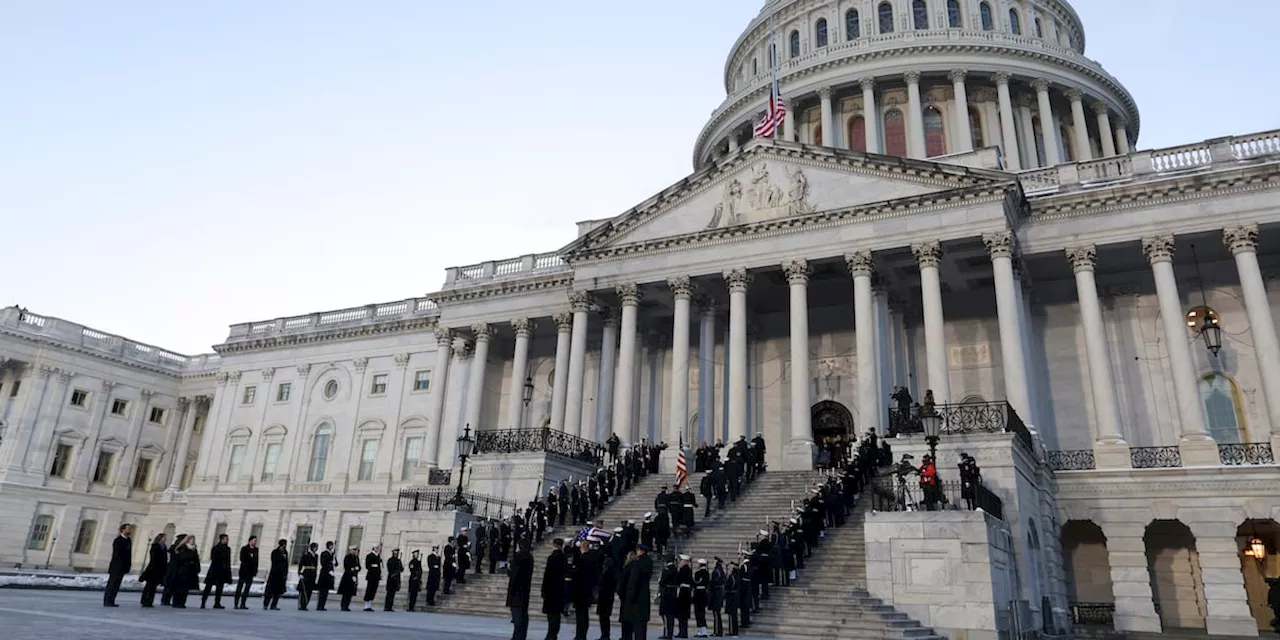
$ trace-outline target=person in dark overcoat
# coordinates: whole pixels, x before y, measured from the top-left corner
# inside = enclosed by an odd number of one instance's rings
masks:
[[[299,581],[297,585],[298,595],[297,606],[299,610],[307,611],[311,597],[315,591],[318,580],[318,543],[311,542],[301,556],[298,566]]]
[[[688,638],[688,624],[691,611],[694,587],[693,571],[690,563],[691,557],[682,554],[679,558],[680,562],[677,572],[677,592],[675,614],[678,625],[678,634],[674,637]]]
[[[194,544],[194,538],[188,535],[183,540],[171,561],[174,571],[172,586],[174,591],[171,602],[173,608],[186,608],[186,601],[190,590],[199,590],[199,583],[201,567],[199,556]]]
[[[382,559],[380,555],[381,549],[380,545],[375,545],[365,557],[365,572],[366,586],[363,599],[363,611],[374,611],[373,602],[377,590],[381,581],[382,573]]]
[[[328,595],[335,587],[334,573],[336,560],[334,552],[334,541],[326,542],[325,550],[321,552],[319,557],[320,569],[317,579],[317,602],[316,611],[325,611]]]
[[[177,534],[168,549],[168,554],[169,560],[163,580],[164,590],[161,599],[162,606],[170,606],[172,603],[172,596],[176,588],[176,583],[175,579],[178,566],[175,561],[177,553],[181,544],[186,538],[186,534]]]
[[[600,630],[600,639],[607,640],[611,637],[611,622],[620,573],[619,565],[610,553],[601,553],[600,563],[599,584],[597,591],[597,602],[596,609]]]
[[[253,581],[259,569],[259,559],[258,540],[256,536],[251,536],[246,545],[239,550],[239,558],[238,579],[234,596],[234,609],[247,609],[247,599]]]
[[[264,610],[278,610],[279,597],[286,591],[289,568],[288,541],[284,539],[280,539],[270,555],[270,567],[264,591]]]
[[[231,554],[228,542],[228,536],[224,534],[219,536],[218,541],[211,549],[210,558],[210,564],[205,575],[205,584],[201,602],[201,608],[205,609],[211,588],[215,591],[215,598],[214,609],[225,609],[221,604],[221,599],[225,585],[232,583],[231,572]]]
[[[149,547],[148,561],[141,574],[139,580],[144,584],[141,599],[141,606],[145,608],[153,608],[155,595],[158,587],[164,580],[169,564],[169,554],[166,544],[166,537],[164,532],[156,535]]]
[[[512,640],[527,640],[529,602],[531,597],[531,589],[533,573],[533,559],[528,550],[527,544],[521,539],[514,542],[514,554],[509,562],[508,571],[509,582],[507,590],[506,605],[512,612],[513,631]]]
[[[104,607],[119,607],[115,600],[124,577],[130,572],[132,560],[132,544],[131,540],[132,528],[130,524],[121,524],[117,536],[113,541],[107,584],[104,594]]]
[[[438,546],[434,546],[427,558],[426,597],[426,604],[429,606],[435,606],[435,596],[440,586],[442,569],[442,563]]]
[[[717,557],[714,559],[715,565],[710,574],[710,586],[708,591],[707,606],[712,614],[712,635],[716,637],[724,636],[722,612],[725,600],[725,586],[727,575],[721,559]]]
[[[395,594],[400,590],[401,582],[401,575],[404,569],[402,561],[399,555],[399,549],[393,549],[391,557],[386,561],[387,582],[385,590],[386,596],[383,610],[389,612],[394,610],[393,606]]]
[[[361,570],[361,566],[358,554],[358,548],[353,546],[349,548],[343,560],[343,574],[339,582],[338,592],[341,597],[340,611],[349,611],[350,604],[357,591],[359,574]]]
[[[599,548],[594,548],[586,541],[581,541],[579,550],[580,555],[573,567],[570,585],[570,595],[575,611],[575,640],[586,640],[591,623],[590,612],[599,585],[603,555]]]
[[[563,548],[564,540],[557,538],[552,541],[553,549],[547,560],[542,581],[541,592],[543,602],[541,611],[548,617],[548,625],[547,640],[555,640],[558,636],[560,625],[560,619],[566,606],[565,591],[565,582],[568,570],[567,561]]]
[[[707,560],[700,558],[697,562],[697,569],[693,573],[693,593],[692,602],[694,609],[694,614],[697,631],[694,637],[707,637],[706,611],[709,598],[710,580],[710,573]]]
[[[650,592],[650,586],[653,570],[652,560],[648,555],[648,547],[643,544],[637,547],[637,558],[627,566],[625,582],[619,590],[622,594],[620,610],[620,619],[627,627],[627,632],[623,636],[623,640],[645,640],[650,616],[650,603],[652,599]]]
[[[729,568],[725,575],[723,604],[728,618],[728,636],[737,636],[739,632],[739,608],[740,604],[739,595],[741,588],[739,564],[735,561],[730,563]]]
[[[667,562],[661,571],[658,584],[659,590],[659,613],[663,623],[663,632],[660,638],[672,638],[675,634],[675,624],[676,604],[678,592],[678,573],[674,562]]]
[[[418,596],[422,586],[423,570],[422,562],[420,556],[420,551],[414,550],[411,555],[408,565],[409,578],[408,579],[408,600],[407,611],[414,611],[417,602]]]
[[[451,587],[457,572],[456,550],[455,545],[455,538],[450,535],[443,551],[443,568],[442,572],[443,580],[443,592],[446,596],[451,593]]]

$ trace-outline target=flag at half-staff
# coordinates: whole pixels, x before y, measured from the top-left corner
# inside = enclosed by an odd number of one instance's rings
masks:
[[[778,127],[782,126],[786,113],[786,105],[782,98],[777,73],[777,60],[773,22],[773,16],[770,15],[770,45],[769,50],[771,78],[769,99],[765,114],[761,121],[754,126],[753,133],[755,137],[771,137],[776,134]]]
[[[688,478],[685,446],[683,442],[683,435],[681,434],[679,441],[679,446],[676,464],[676,478],[675,487],[678,489],[685,484]]]

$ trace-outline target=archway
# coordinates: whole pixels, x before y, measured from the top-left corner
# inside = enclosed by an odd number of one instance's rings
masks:
[[[1185,524],[1177,520],[1154,520],[1146,529],[1144,539],[1151,586],[1157,612],[1164,628],[1205,629],[1206,604],[1198,554],[1193,533]]]
[[[1260,631],[1271,631],[1270,619],[1274,618],[1267,599],[1269,586],[1264,579],[1277,576],[1277,549],[1280,549],[1280,525],[1270,519],[1255,519],[1246,521],[1237,528],[1236,537],[1248,605]],[[1261,557],[1255,556],[1252,543],[1255,539],[1263,544],[1263,551]]]
[[[814,405],[811,410],[811,423],[815,441],[820,443],[831,437],[842,436],[848,440],[855,436],[854,424],[852,415],[848,408],[837,402],[829,400],[824,400]]]
[[[1061,533],[1061,544],[1073,624],[1111,628],[1114,620],[1115,604],[1106,538],[1101,528],[1090,520],[1072,520],[1063,525]]]

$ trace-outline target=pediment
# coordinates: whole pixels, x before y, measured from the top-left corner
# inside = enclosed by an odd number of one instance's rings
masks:
[[[889,202],[908,201],[927,196],[1014,183],[1014,178],[1003,172],[763,140],[752,143],[737,154],[672,186],[630,211],[589,232],[562,252],[572,258],[605,248],[650,242],[713,231],[754,225]]]

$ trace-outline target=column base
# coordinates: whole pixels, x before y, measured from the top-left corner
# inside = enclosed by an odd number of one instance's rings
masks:
[[[1217,443],[1209,437],[1205,439],[1183,439],[1179,444],[1182,466],[1186,467],[1197,466],[1220,466],[1220,460]]]
[[[1094,446],[1095,469],[1120,469],[1132,467],[1130,448],[1124,441],[1114,443],[1097,442]]]
[[[1255,619],[1251,617],[1246,618],[1236,617],[1218,617],[1208,616],[1206,620],[1206,632],[1212,636],[1231,636],[1256,637],[1260,636]]]
[[[792,440],[785,447],[782,458],[783,470],[792,471],[814,469],[814,463],[817,449],[814,442],[807,440]]]

